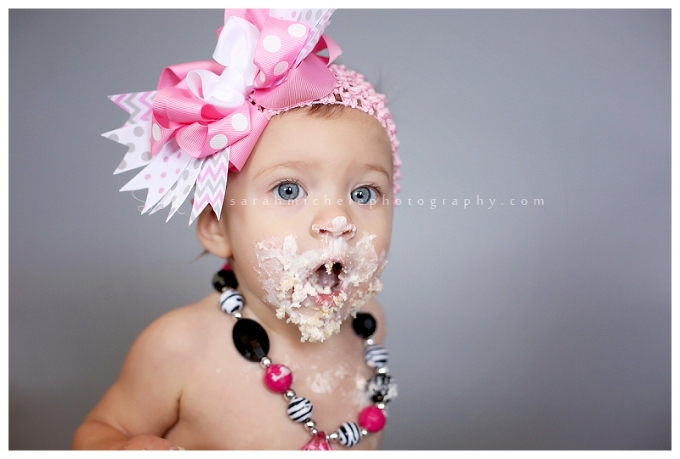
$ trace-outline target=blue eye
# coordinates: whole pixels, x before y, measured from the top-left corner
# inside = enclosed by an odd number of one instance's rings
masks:
[[[358,188],[357,188],[351,192],[351,199],[359,204],[376,203],[376,191],[369,187],[363,186]]]
[[[294,200],[298,198],[302,194],[304,194],[304,190],[296,183],[290,182],[281,183],[276,189],[276,192],[279,197],[285,200]]]

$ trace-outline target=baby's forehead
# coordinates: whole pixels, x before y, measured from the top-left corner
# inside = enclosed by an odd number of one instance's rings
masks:
[[[359,163],[363,159],[388,163],[393,166],[392,146],[387,132],[375,118],[362,111],[341,105],[320,104],[309,107],[295,108],[272,117],[263,133],[263,148],[255,148],[254,153],[258,150],[274,147],[274,149],[290,147],[294,153],[300,153],[295,148],[299,146],[307,155],[315,158],[328,156],[332,151],[336,154],[343,153],[334,148],[336,142],[351,144],[357,150],[366,152],[366,159],[361,155],[352,155],[353,160]],[[288,158],[273,156],[272,160],[285,163]],[[328,137],[323,137],[319,132],[326,133]],[[313,148],[303,148],[312,144]]]
[[[331,181],[349,184],[357,180],[364,180],[376,183],[385,188],[391,188],[393,184],[393,159],[390,141],[385,130],[377,120],[361,111],[350,108],[329,106],[320,110],[307,107],[288,111],[272,117],[246,163],[244,170],[235,174],[240,176],[237,182],[246,187],[261,187],[282,179],[299,180],[310,186]]]
[[[341,125],[346,129],[349,124],[356,129],[355,135],[363,136],[369,140],[378,139],[384,142],[391,157],[392,149],[388,133],[384,127],[372,116],[359,109],[356,109],[339,104],[317,104],[307,107],[300,107],[289,110],[274,116],[270,119],[269,123],[275,125],[279,122],[284,119],[287,126],[296,126],[310,119],[315,120],[328,121],[330,124],[336,122],[339,128]]]
[[[313,107],[313,109],[322,111],[329,110],[333,113],[335,105],[345,107],[355,111],[362,112],[380,124],[387,136],[391,155],[390,161],[393,169],[390,175],[393,177],[392,186],[395,195],[400,189],[398,182],[401,177],[401,168],[402,164],[398,154],[400,144],[397,138],[397,130],[385,95],[377,92],[375,87],[361,74],[342,65],[331,64],[328,68],[335,77],[335,86],[331,92],[318,99],[295,103],[287,107],[273,108],[266,108],[254,101],[254,105],[261,108],[268,119],[283,112],[291,111],[297,107]],[[333,108],[324,108],[329,106]]]

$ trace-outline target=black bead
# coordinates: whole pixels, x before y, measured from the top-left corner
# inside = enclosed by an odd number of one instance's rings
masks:
[[[233,339],[236,349],[248,360],[255,362],[259,362],[262,358],[267,356],[269,349],[269,341],[267,333],[261,325],[252,320],[243,318],[237,321],[233,329]]]
[[[236,289],[238,287],[238,283],[234,274],[232,270],[226,270],[222,269],[213,276],[212,282],[214,287],[217,291],[221,292],[228,288]]]
[[[376,330],[377,326],[377,322],[371,314],[367,313],[357,313],[353,321],[352,325],[355,332],[360,336],[364,338],[368,338],[373,335]]]

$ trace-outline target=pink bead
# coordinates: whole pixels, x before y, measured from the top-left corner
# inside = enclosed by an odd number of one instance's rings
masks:
[[[386,417],[382,410],[375,406],[369,406],[362,411],[359,417],[359,424],[368,431],[372,433],[378,432],[384,428],[386,421]]]
[[[332,450],[332,449],[328,441],[324,432],[320,430],[317,435],[312,438],[308,443],[303,446],[301,450]]]
[[[279,393],[284,393],[291,387],[293,380],[293,375],[290,369],[284,365],[278,364],[272,364],[267,368],[264,379],[268,388],[273,391]]]

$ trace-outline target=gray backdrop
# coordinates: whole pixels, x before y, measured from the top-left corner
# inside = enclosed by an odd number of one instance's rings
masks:
[[[400,397],[392,404],[383,449],[670,449],[671,434],[671,10],[337,10],[326,32],[344,48],[340,61],[364,73],[388,94],[400,135],[403,162],[402,205],[396,211],[391,256],[379,298],[388,311],[390,368],[399,383]],[[186,213],[165,224],[166,212],[140,217],[132,194],[117,192],[135,173],[112,175],[126,149],[99,135],[120,126],[128,118],[106,95],[154,89],[165,65],[211,58],[222,11],[10,10],[9,27],[9,449],[67,449],[75,429],[116,377],[132,341],[152,320],[172,308],[195,301],[211,291],[210,278],[222,261],[210,256],[194,260],[202,252]]]

